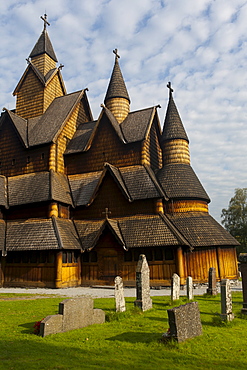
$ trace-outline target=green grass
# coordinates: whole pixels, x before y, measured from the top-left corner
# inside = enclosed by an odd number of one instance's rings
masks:
[[[168,328],[167,309],[171,307],[169,297],[153,297],[153,309],[143,313],[133,307],[134,298],[126,298],[127,312],[120,314],[114,312],[114,299],[94,299],[94,307],[103,309],[106,313],[107,322],[101,325],[97,325],[73,331],[49,336],[42,338],[33,334],[33,323],[48,315],[57,313],[59,303],[64,298],[43,298],[31,300],[1,300],[8,297],[12,298],[16,295],[0,294],[0,369],[128,369],[150,369],[154,370],[159,369],[191,369],[247,369],[247,318],[241,315],[242,301],[242,293],[233,293],[233,308],[236,318],[230,323],[222,322],[219,317],[220,309],[220,297],[202,296],[195,297],[199,304],[203,329],[203,335],[179,344],[173,342],[165,344],[160,342],[161,336]],[[187,303],[186,299],[182,298],[176,305]]]

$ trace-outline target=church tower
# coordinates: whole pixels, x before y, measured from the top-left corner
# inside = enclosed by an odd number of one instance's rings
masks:
[[[116,48],[113,52],[115,55],[115,62],[113,70],[110,81],[108,87],[104,102],[106,106],[113,114],[117,120],[119,124],[127,117],[130,110],[130,99],[127,90],[120,68],[118,61],[120,57],[117,52],[118,52]]]
[[[55,53],[46,28],[48,24],[46,13],[43,18],[41,17],[44,22],[44,28],[38,40],[30,54],[27,60],[28,65],[13,93],[14,96],[17,96],[15,113],[19,116],[25,119],[36,117],[42,115],[46,110],[55,98],[65,95],[66,91],[61,73],[62,64],[57,68],[56,66],[57,62],[57,58]]]

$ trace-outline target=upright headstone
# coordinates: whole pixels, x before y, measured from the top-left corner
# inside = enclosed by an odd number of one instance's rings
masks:
[[[232,311],[232,299],[230,283],[229,279],[223,279],[221,282],[221,319],[227,321],[231,321],[234,319],[234,315]]]
[[[175,272],[172,276],[171,293],[171,300],[174,301],[179,299],[180,297],[180,277]]]
[[[117,276],[114,281],[115,283],[115,298],[116,312],[123,312],[126,310],[125,303],[124,292],[123,285],[123,281],[121,277],[119,276]]]
[[[170,309],[167,310],[170,329],[169,336],[163,335],[164,339],[170,338],[174,339],[179,342],[185,341],[185,340],[202,334],[202,327],[198,305],[198,302],[191,302],[184,305]]]
[[[208,285],[207,294],[212,295],[217,295],[216,280],[216,269],[214,267],[210,267],[212,268],[209,268],[208,279]]]
[[[243,301],[243,307],[241,311],[243,314],[247,314],[247,253],[241,253],[239,256],[240,268],[242,280]]]
[[[189,300],[193,300],[193,280],[191,276],[188,276],[186,280],[187,294],[187,299]]]
[[[134,302],[135,306],[141,308],[143,312],[152,308],[152,300],[150,297],[150,278],[149,267],[147,262],[146,257],[144,254],[140,254],[138,262],[136,272],[136,301]]]

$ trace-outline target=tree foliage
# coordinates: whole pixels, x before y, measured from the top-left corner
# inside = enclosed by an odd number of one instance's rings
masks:
[[[238,252],[247,252],[247,188],[236,188],[235,191],[235,195],[230,199],[229,205],[227,209],[222,209],[222,213],[221,216],[223,225],[228,232],[237,239],[241,246],[238,250]]]

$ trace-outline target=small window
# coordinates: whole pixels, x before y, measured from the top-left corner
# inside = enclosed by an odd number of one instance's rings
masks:
[[[148,250],[145,250],[144,254],[145,254],[147,261],[152,261],[153,260],[152,251],[151,249],[146,249]]]
[[[62,263],[67,263],[67,254],[68,253],[64,252],[62,254]]]
[[[40,263],[46,263],[46,253],[44,252],[40,252]]]
[[[138,261],[139,259],[139,255],[140,257],[141,251],[139,250],[134,250],[134,261]]]
[[[125,262],[129,262],[132,261],[132,252],[130,249],[128,252],[127,250],[124,254],[124,260]]]
[[[89,253],[88,252],[84,252],[82,256],[82,261],[85,262],[89,262]]]
[[[15,164],[15,159],[12,159],[12,166],[16,165]]]
[[[174,254],[172,249],[170,248],[165,248],[165,260],[174,260]]]
[[[155,248],[154,251],[154,260],[157,261],[162,261],[163,259],[163,257],[162,248]]]
[[[30,263],[37,263],[38,261],[38,256],[37,252],[33,252],[35,251],[31,252],[30,261]]]
[[[49,252],[48,259],[48,263],[54,263],[55,259],[54,254],[53,252]]]
[[[73,252],[69,251],[67,253],[67,263],[72,263],[72,253]]]
[[[45,158],[45,154],[43,152],[41,155],[41,160],[44,160]]]
[[[30,162],[30,156],[27,156],[27,164],[31,163]]]
[[[29,253],[28,252],[24,252],[22,255],[22,263],[28,263],[29,261]]]
[[[91,251],[90,254],[90,261],[93,262],[97,262],[97,252],[95,251]]]

